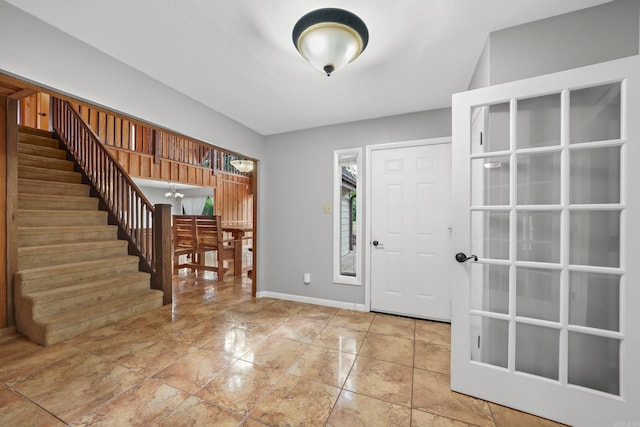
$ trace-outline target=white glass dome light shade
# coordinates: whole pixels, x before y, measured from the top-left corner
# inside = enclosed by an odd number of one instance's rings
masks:
[[[366,47],[368,42],[368,30],[365,24],[359,17],[348,11],[334,8],[317,9],[301,17],[294,27],[292,36],[294,45],[301,55],[310,62],[314,67],[328,76],[340,69],[360,55]]]
[[[362,40],[352,29],[343,25],[334,23],[324,23],[312,26],[302,33],[298,42],[298,49],[303,56],[319,71],[330,75],[332,73],[341,69],[359,55],[362,50]]]

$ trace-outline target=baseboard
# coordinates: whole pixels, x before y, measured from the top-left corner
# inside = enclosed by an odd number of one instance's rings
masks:
[[[368,311],[364,304],[351,303],[339,301],[331,300],[288,294],[266,291],[260,291],[262,292],[257,292],[256,297],[261,298],[265,297],[284,300],[313,304],[331,307],[362,311]]]

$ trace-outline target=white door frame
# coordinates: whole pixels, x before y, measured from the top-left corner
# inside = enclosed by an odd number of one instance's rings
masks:
[[[448,143],[452,143],[452,136],[404,141],[378,144],[366,146],[366,180],[365,217],[365,233],[362,240],[365,247],[365,258],[366,262],[365,273],[365,302],[364,306],[365,311],[371,311],[371,250],[370,237],[372,234],[371,226],[372,226],[371,218],[372,184],[372,168],[371,161],[373,151],[392,149],[415,147]]]

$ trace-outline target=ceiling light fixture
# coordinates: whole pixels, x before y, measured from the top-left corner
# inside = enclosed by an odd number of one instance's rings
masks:
[[[177,185],[173,184],[170,187],[170,191],[169,191],[165,193],[165,197],[169,199],[169,200],[173,200],[182,199],[184,196],[184,194],[177,191],[175,186]]]
[[[334,8],[324,8],[307,13],[295,25],[293,31],[293,42],[300,54],[312,64],[315,68],[329,76],[334,72],[339,70],[359,56],[364,50],[368,43],[368,29],[364,22],[356,15],[346,10]]]
[[[253,163],[251,160],[241,159],[234,159],[236,160],[231,160],[230,163],[235,169],[242,173],[247,173],[252,171],[254,167]]]

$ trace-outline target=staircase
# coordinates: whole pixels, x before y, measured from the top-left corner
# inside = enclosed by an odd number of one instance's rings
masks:
[[[17,329],[36,343],[47,346],[148,310],[162,306],[162,291],[150,289],[150,274],[138,271],[138,257],[127,255],[128,242],[117,239],[117,226],[107,224],[107,213],[98,209],[98,199],[89,196],[89,186],[81,183],[81,174],[73,171],[73,162],[66,160],[66,152],[58,148],[59,143],[51,133],[20,126],[18,137],[18,270],[15,275],[15,302]]]

